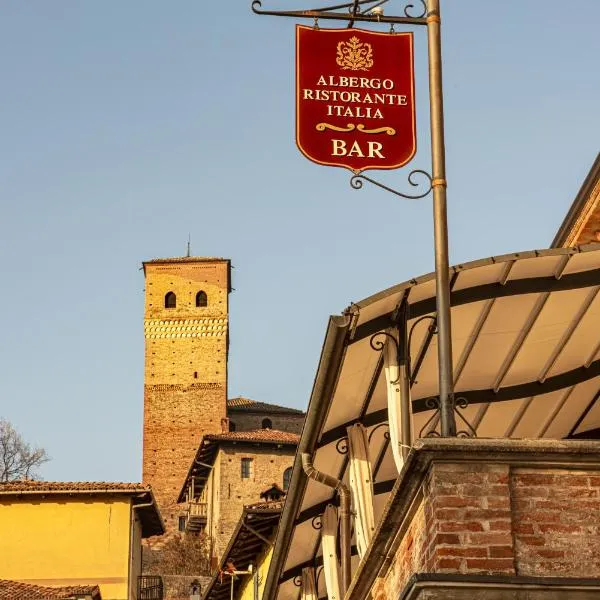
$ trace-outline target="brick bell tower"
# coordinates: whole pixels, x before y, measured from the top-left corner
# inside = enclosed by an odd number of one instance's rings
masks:
[[[226,416],[228,340],[228,295],[230,291],[230,260],[219,258],[184,257],[151,260],[143,263],[145,278],[145,318],[144,325],[145,347],[143,453],[143,481],[152,485],[168,531],[173,531],[177,526],[180,508],[175,502],[203,434],[221,433],[222,421]]]

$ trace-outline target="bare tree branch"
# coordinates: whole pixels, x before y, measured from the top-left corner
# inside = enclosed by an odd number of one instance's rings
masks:
[[[50,460],[49,456],[43,448],[33,447],[25,441],[22,437],[7,420],[0,418],[0,482],[4,482],[16,480],[24,478],[29,479],[35,479],[37,475],[37,469],[43,464]]]

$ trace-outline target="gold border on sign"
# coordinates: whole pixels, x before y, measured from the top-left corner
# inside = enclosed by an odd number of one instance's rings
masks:
[[[399,163],[392,165],[383,167],[376,164],[366,166],[359,169],[355,169],[348,164],[337,162],[329,162],[317,160],[308,153],[302,146],[299,139],[300,122],[300,115],[299,111],[300,97],[299,93],[300,75],[298,62],[298,58],[300,53],[300,39],[299,30],[304,29],[312,29],[312,27],[298,24],[296,28],[296,120],[296,144],[301,153],[309,160],[314,163],[329,166],[345,168],[356,174],[370,169],[385,170],[397,169],[409,163],[415,156],[417,149],[416,124],[415,68],[414,67],[414,36],[412,32],[405,32],[395,33],[394,36],[405,36],[409,37],[410,53],[411,75],[412,119],[412,133],[413,145],[412,152],[406,159]],[[377,32],[352,28],[354,31],[363,32],[373,35],[389,36],[389,33]],[[348,29],[326,29],[325,32],[348,32]]]

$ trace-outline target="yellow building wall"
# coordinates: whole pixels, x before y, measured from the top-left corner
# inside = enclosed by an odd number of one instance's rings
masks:
[[[8,579],[49,586],[99,584],[103,600],[126,600],[128,596],[131,499],[122,497],[85,499],[48,496],[44,498],[12,499],[0,498],[0,579]]]
[[[273,548],[270,545],[269,548],[258,557],[258,567],[257,565],[259,579],[258,594],[258,600],[261,600],[268,572],[272,557]],[[238,600],[254,600],[254,580],[255,575],[246,577],[240,588]]]

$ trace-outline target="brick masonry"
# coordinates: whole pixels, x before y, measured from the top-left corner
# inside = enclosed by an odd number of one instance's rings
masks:
[[[600,572],[600,473],[596,470],[522,468],[508,464],[456,463],[433,462],[424,480],[418,499],[384,576],[375,580],[372,591],[375,600],[395,600],[415,573],[583,578],[595,576]]]
[[[229,261],[221,259],[167,259],[163,261],[152,261],[144,264],[146,280],[145,307],[145,355],[143,480],[152,485],[168,530],[172,530],[183,507],[177,507],[176,499],[203,434],[221,432],[221,420],[226,417],[228,330]],[[165,308],[165,296],[169,291],[176,294],[176,308]],[[204,290],[208,300],[207,307],[196,307],[196,294]]]

